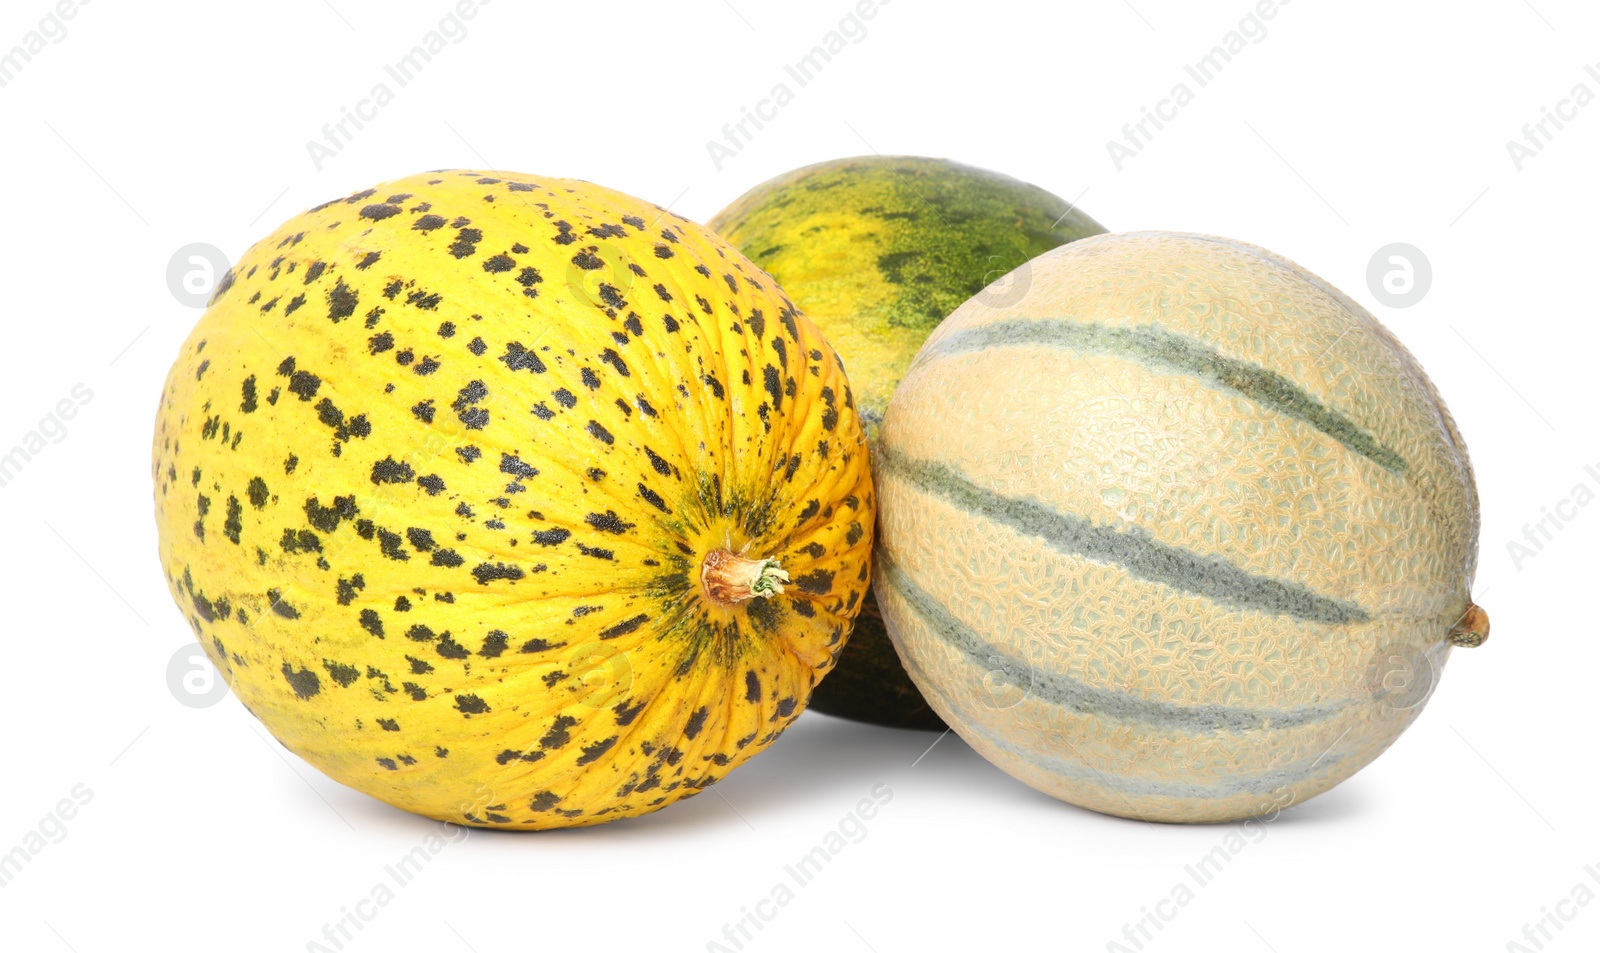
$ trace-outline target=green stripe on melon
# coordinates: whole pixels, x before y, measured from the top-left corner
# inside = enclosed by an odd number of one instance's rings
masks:
[[[816,323],[843,360],[869,441],[874,441],[890,397],[929,333],[952,311],[976,294],[999,300],[1025,292],[1029,272],[1017,268],[1041,253],[1105,229],[1071,203],[1040,188],[991,172],[933,158],[871,156],[827,162],[793,171],[754,188],[714,217],[708,225],[770,273],[803,313]],[[938,728],[943,726],[902,668],[869,593],[838,665],[813,693],[812,710],[898,727]]]
[[[1035,259],[1030,290],[1016,302],[964,304],[930,338],[901,384],[884,423],[874,472],[880,501],[875,589],[889,633],[930,705],[979,752],[1028,784],[1082,807],[1146,820],[1219,821],[1265,813],[1330,788],[1379,755],[1419,713],[1453,645],[1474,644],[1488,627],[1469,595],[1476,559],[1477,499],[1463,443],[1447,410],[1411,355],[1360,306],[1297,266],[1258,248],[1201,236],[1143,233],[1093,237]]]
[[[1168,372],[1192,375],[1217,387],[1231,390],[1284,414],[1308,422],[1352,450],[1393,471],[1404,472],[1406,463],[1396,452],[1380,444],[1336,410],[1329,409],[1284,376],[1249,362],[1231,359],[1199,341],[1152,326],[1108,327],[1100,324],[1043,320],[1013,320],[977,327],[941,339],[928,353],[932,357],[1001,346],[1037,345],[1116,355]]]
[[[1245,796],[1270,801],[1280,792],[1292,789],[1319,771],[1341,764],[1343,757],[1327,752],[1255,774],[1222,775],[1209,785],[1157,777],[1140,777],[1132,773],[1110,773],[1084,760],[1052,753],[1059,740],[1046,734],[1005,736],[988,729],[979,722],[969,719],[963,723],[962,736],[971,743],[976,738],[981,750],[996,750],[1027,764],[1010,772],[1018,776],[1030,770],[1043,777],[1095,784],[1128,808],[1130,817],[1139,815],[1133,804],[1134,797],[1208,801]],[[940,699],[942,709],[952,707],[957,703],[937,679],[931,677],[912,659],[907,667],[920,684],[928,685],[929,697]],[[984,696],[988,705],[1003,708],[1011,687],[996,682],[992,669],[986,676]]]
[[[990,641],[950,613],[938,598],[920,587],[897,568],[890,558],[879,563],[882,574],[876,582],[894,593],[933,635],[984,671],[993,696],[995,685],[1007,685],[1066,710],[1166,728],[1179,727],[1196,732],[1288,729],[1323,720],[1338,712],[1344,704],[1310,704],[1287,710],[1235,707],[1210,703],[1181,704],[1144,698],[1134,694],[1087,683],[1079,679],[1033,667],[1026,658]]]
[[[967,513],[1039,539],[1057,551],[1119,566],[1131,576],[1207,597],[1225,605],[1329,623],[1368,622],[1369,615],[1361,606],[1319,595],[1301,585],[1242,571],[1224,559],[1164,544],[1136,525],[1118,527],[1098,524],[1071,513],[1062,513],[1027,497],[1004,497],[977,485],[941,463],[907,459],[891,447],[881,447],[877,459],[878,469],[923,491],[943,497]]]

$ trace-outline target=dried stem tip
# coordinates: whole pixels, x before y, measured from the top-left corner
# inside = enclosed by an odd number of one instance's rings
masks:
[[[731,606],[753,597],[767,597],[781,594],[784,590],[783,583],[789,581],[788,573],[779,567],[775,559],[752,560],[726,549],[716,549],[707,553],[702,566],[701,577],[703,591],[710,601],[720,606]]]
[[[1452,645],[1463,647],[1477,647],[1487,640],[1490,630],[1489,620],[1486,612],[1479,606],[1469,603],[1468,608],[1449,632],[1447,638]]]

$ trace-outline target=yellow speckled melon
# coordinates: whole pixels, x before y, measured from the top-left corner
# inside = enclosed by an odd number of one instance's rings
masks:
[[[463,824],[529,829],[584,825],[650,812],[712,784],[766,746],[800,714],[817,680],[833,666],[867,585],[875,512],[864,438],[839,358],[764,273],[711,233],[655,206],[588,183],[497,172],[451,171],[412,176],[321,205],[297,216],[242,256],[180,352],[161,394],[152,455],[161,560],[176,603],[237,696],[287,747],[335,779],[404,809]]]
[[[1371,762],[1416,718],[1452,645],[1477,645],[1488,635],[1487,617],[1469,599],[1477,555],[1478,505],[1467,453],[1449,413],[1414,358],[1360,306],[1303,269],[1262,249],[1222,239],[1162,232],[1090,237],[1034,259],[1031,288],[1019,301],[997,307],[971,300],[936,329],[891,400],[875,460],[881,535],[874,586],[890,634],[913,679],[942,717],[985,757],[1040,791],[1100,812],[1158,821],[1221,821],[1270,812],[1321,793]]]

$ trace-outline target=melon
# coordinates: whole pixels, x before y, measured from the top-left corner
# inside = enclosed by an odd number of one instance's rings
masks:
[[[1043,189],[1000,174],[937,158],[868,156],[824,162],[792,171],[753,188],[707,223],[769,273],[836,348],[847,368],[869,441],[873,441],[893,391],[930,331],[962,302],[981,292],[997,302],[1025,292],[1029,272],[1018,268],[1040,253],[1105,229],[1071,203]],[[839,664],[813,695],[812,710],[873,723],[916,728],[944,727],[903,671],[869,594]]]
[[[1476,646],[1488,635],[1488,616],[1471,601],[1480,520],[1468,452],[1449,412],[1414,357],[1359,304],[1296,264],[1249,244],[1197,235],[1150,232],[1089,237],[1033,260],[1030,288],[1014,303],[965,302],[931,335],[898,388],[884,420],[874,464],[881,509],[874,587],[893,645],[934,710],[987,759],[1038,790],[1095,811],[1156,822],[1226,821],[1274,812],[1331,788],[1373,760],[1419,715],[1453,646]]]
[[[816,682],[834,665],[867,586],[875,507],[864,437],[839,357],[764,273],[712,233],[654,205],[590,183],[513,173],[457,170],[410,176],[332,200],[295,216],[249,250],[228,274],[175,360],[161,394],[151,457],[160,560],[182,618],[245,706],[289,749],[334,779],[402,809],[461,824],[513,829],[581,826],[649,813],[704,790],[766,747],[801,714]]]

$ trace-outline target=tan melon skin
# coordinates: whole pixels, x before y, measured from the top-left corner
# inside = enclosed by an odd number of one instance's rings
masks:
[[[888,631],[913,678],[940,716],[991,762],[1043,792],[1095,811],[1154,821],[1226,821],[1269,813],[1326,791],[1380,755],[1417,716],[1455,641],[1467,645],[1487,634],[1487,618],[1469,611],[1478,537],[1477,499],[1465,447],[1438,395],[1411,355],[1360,306],[1296,265],[1261,249],[1223,239],[1164,232],[1087,238],[1034,259],[1030,291],[1001,309],[970,300],[947,319],[924,347],[890,404],[875,465],[881,532],[875,578]],[[1360,619],[1312,619],[1192,590],[1192,578],[1142,578],[1118,561],[1053,546],[1039,533],[978,514],[909,475],[905,461],[933,461],[982,491],[1081,519],[1165,551],[1217,557],[1243,576],[1307,590],[1320,606],[1353,607]],[[1276,374],[1369,437],[1367,455],[1269,401],[1134,354],[1028,343],[950,350],[988,326],[1017,321],[1069,322],[1121,331],[1152,325],[1195,346]],[[992,651],[1027,661],[1026,674],[957,650],[913,604],[896,577],[921,590]],[[1250,725],[1226,728],[1204,723],[1219,712]]]

